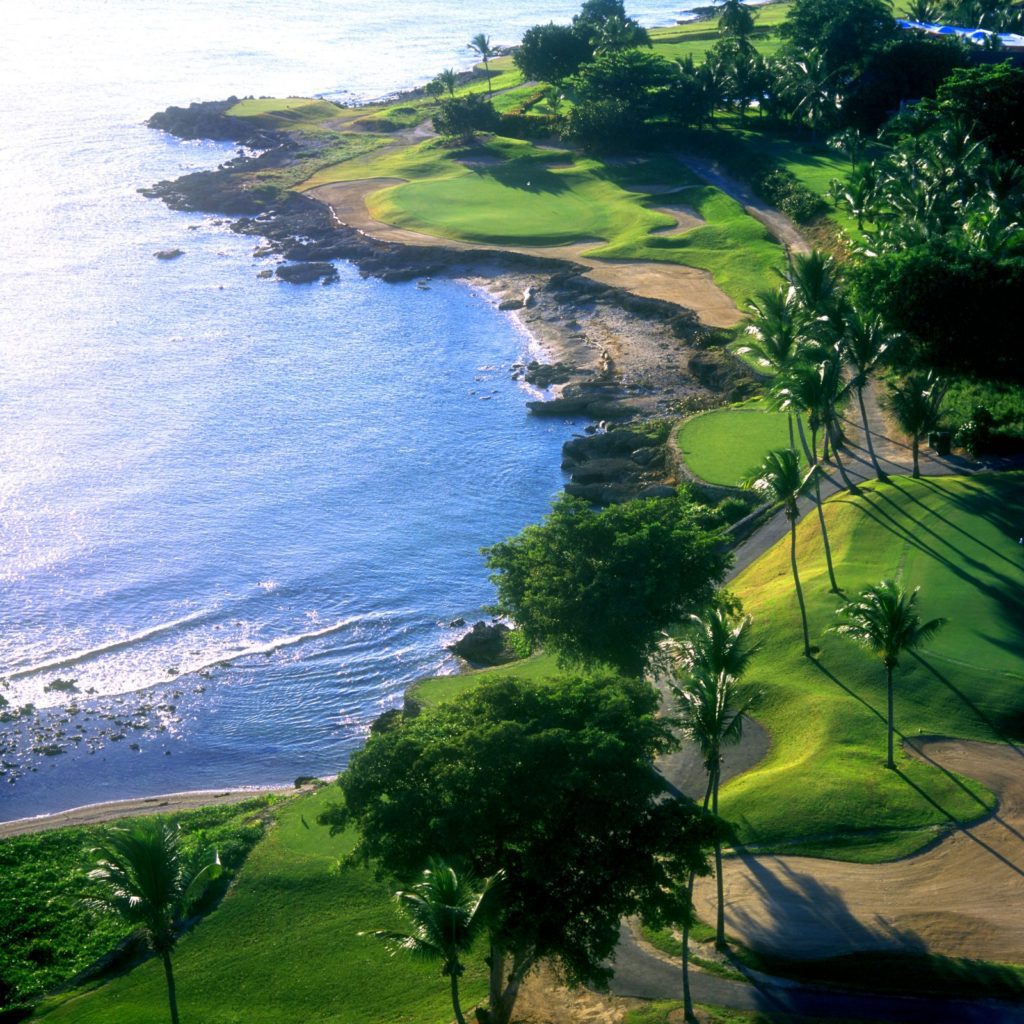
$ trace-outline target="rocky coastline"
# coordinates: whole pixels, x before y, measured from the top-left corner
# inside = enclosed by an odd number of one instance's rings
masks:
[[[328,205],[302,195],[258,183],[258,172],[297,160],[298,143],[286,133],[254,129],[225,113],[238,99],[230,99],[169,108],[148,119],[149,126],[185,139],[206,138],[229,140],[245,148],[216,170],[192,173],[139,191],[176,209],[232,217],[231,230],[260,240],[253,254],[272,263],[258,275],[291,284],[332,283],[337,277],[334,261],[347,260],[363,274],[392,283],[443,276],[463,280],[490,293],[499,309],[511,312],[543,348],[552,362],[511,368],[511,373],[546,391],[548,398],[527,402],[531,414],[589,419],[586,432],[566,443],[562,465],[571,475],[565,490],[597,504],[610,504],[639,496],[672,494],[680,476],[665,440],[640,442],[633,424],[709,407],[747,391],[752,383],[745,367],[718,346],[721,333],[700,323],[693,312],[673,303],[644,297],[592,280],[580,264],[496,249],[470,252],[453,247],[389,242],[337,221]]]

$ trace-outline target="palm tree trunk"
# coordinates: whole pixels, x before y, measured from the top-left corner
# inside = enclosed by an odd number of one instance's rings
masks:
[[[888,478],[879,465],[874,447],[863,395],[863,387],[857,387],[857,393],[860,410],[861,411],[866,443],[872,463],[879,481],[884,481]]]
[[[716,936],[716,949],[725,949],[724,906],[724,882],[722,874],[722,848],[721,839],[716,830],[715,845],[715,865],[717,896]],[[718,815],[718,795],[720,775],[720,767],[716,765],[713,782],[712,811],[717,818]]]
[[[809,465],[813,465],[816,459],[816,445],[808,445],[802,420],[798,417],[797,420],[797,427],[804,453]],[[791,447],[793,447],[792,442],[791,438]]]
[[[493,95],[491,79],[489,72],[489,66],[488,57],[485,53],[484,56],[485,73],[487,77],[488,93],[489,102],[493,100]]]
[[[170,954],[169,952],[163,952],[161,956],[164,968],[167,990],[171,1024],[179,1024],[179,1020],[176,996],[176,990]]]
[[[912,476],[916,479],[920,478],[919,459],[919,437],[915,434],[912,440],[912,449],[913,467]]]
[[[895,770],[894,755],[894,705],[893,682],[893,671],[891,666],[887,666],[887,768]]]
[[[460,1024],[466,1024],[465,1019],[460,1004],[458,990],[458,976],[457,965],[453,965],[450,975],[451,998],[456,1020]]]
[[[840,458],[838,445],[833,437],[832,445],[834,458],[836,466],[845,485],[850,493],[857,493],[857,487],[850,478],[843,463]]]
[[[836,593],[840,592],[835,574],[825,519],[823,511],[820,489],[820,474],[816,472],[814,478],[814,487],[815,501],[823,543],[827,566],[831,587],[831,592]],[[816,431],[812,431],[812,446],[816,452]]]
[[[804,645],[803,653],[805,657],[811,657],[808,626],[804,599],[798,573],[796,550],[796,515],[790,515],[791,531],[791,566],[802,622]]]
[[[694,876],[691,872],[687,888],[687,906],[682,929],[682,976],[683,986],[684,1020],[689,1021],[695,1021],[689,975],[689,938],[692,908],[692,898],[694,886]]]

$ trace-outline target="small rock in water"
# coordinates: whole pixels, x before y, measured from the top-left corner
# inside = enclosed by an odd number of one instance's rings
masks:
[[[157,259],[164,260],[172,260],[178,258],[184,254],[183,250],[177,248],[155,251],[154,255]]]

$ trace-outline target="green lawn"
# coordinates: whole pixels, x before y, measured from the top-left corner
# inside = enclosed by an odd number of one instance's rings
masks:
[[[198,1024],[282,1024],[286,1022],[350,1024],[449,1024],[452,1017],[448,986],[437,965],[391,955],[382,944],[357,932],[401,926],[391,899],[392,887],[375,879],[370,869],[339,865],[353,844],[351,835],[331,839],[327,829],[314,823],[321,806],[340,792],[333,785],[311,797],[295,800],[282,808],[277,823],[249,857],[223,904],[181,941],[174,956],[181,1020]],[[123,976],[94,990],[53,998],[35,1014],[47,1020],[94,1024],[148,1024],[166,1017],[165,987],[160,964],[152,959]],[[482,955],[470,957],[463,985],[466,1013],[486,991]]]
[[[885,676],[879,663],[861,648],[823,631],[834,622],[838,599],[829,593],[816,516],[800,523],[798,548],[813,641],[822,651],[811,663],[800,657],[800,626],[789,567],[788,542],[785,538],[731,583],[730,589],[741,598],[764,645],[747,674],[748,684],[766,691],[756,716],[773,738],[769,755],[758,767],[723,787],[722,814],[736,826],[738,838],[751,847],[862,861],[880,861],[907,855],[925,846],[953,822],[972,821],[992,809],[992,796],[981,784],[949,775],[898,754],[899,772],[885,771]],[[825,504],[839,583],[850,592],[898,571],[909,585],[920,585],[922,616],[946,615],[951,622],[917,657],[906,657],[897,674],[896,725],[901,735],[937,734],[998,741],[1024,736],[1024,644],[1018,626],[1024,619],[1024,582],[1014,510],[1024,506],[1024,473],[959,478],[895,479],[888,485],[866,484],[861,496],[838,495]],[[427,702],[446,698],[495,674],[547,678],[560,670],[546,654],[499,668],[424,682],[416,694]]]
[[[706,53],[720,38],[717,27],[717,20],[703,20],[672,27],[657,28],[650,31],[654,52],[669,59],[682,61],[690,56],[696,64],[702,63]],[[775,31],[784,19],[791,5],[787,3],[777,3],[755,8],[755,29],[751,41],[758,51],[766,57],[775,54],[782,44],[782,40]]]
[[[437,236],[487,244],[548,246],[593,241],[587,255],[598,258],[676,263],[708,270],[722,289],[740,304],[773,279],[783,264],[783,252],[762,226],[719,190],[703,184],[676,160],[664,156],[617,162],[540,149],[526,142],[491,137],[468,149],[454,150],[434,140],[407,149],[387,151],[322,169],[302,185],[303,190],[331,182],[373,178],[401,178],[405,181],[370,194],[366,202],[371,213],[380,221]],[[655,209],[667,203],[683,203],[706,222],[684,233],[660,233],[675,226],[675,219]],[[642,190],[649,185],[675,189],[669,194],[650,195]]]
[[[773,412],[756,403],[713,410],[693,416],[682,424],[677,435],[678,445],[689,469],[702,480],[715,484],[738,487],[753,468],[759,465],[769,450],[789,447],[788,415]],[[806,459],[801,455],[802,465],[806,466]]]
[[[766,696],[756,716],[772,735],[771,751],[761,766],[723,787],[722,812],[746,844],[779,850],[870,861],[887,859],[917,850],[950,823],[975,819],[990,810],[993,798],[976,782],[957,778],[900,755],[897,772],[885,771],[884,672],[877,660],[853,643],[823,632],[835,619],[836,598],[830,594],[816,521],[807,516],[799,530],[799,555],[813,639],[822,650],[814,662],[800,657],[799,619],[788,562],[788,544],[784,539],[731,584],[751,615],[764,646],[747,673],[748,684],[763,688]],[[895,479],[889,485],[866,484],[860,497],[838,496],[825,503],[839,582],[849,593],[896,573],[908,584],[921,587],[921,616],[945,615],[951,622],[916,656],[905,656],[896,678],[896,726],[902,736],[937,734],[997,741],[1024,736],[1024,646],[1018,625],[1024,620],[1024,584],[1015,511],[1024,504],[1024,475],[1018,473],[967,478]]]

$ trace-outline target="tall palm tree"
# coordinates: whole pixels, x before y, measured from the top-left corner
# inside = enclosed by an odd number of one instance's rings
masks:
[[[796,524],[800,514],[799,499],[808,491],[817,468],[813,465],[807,476],[802,476],[798,458],[794,449],[774,449],[768,453],[760,466],[750,474],[743,484],[773,503],[781,503],[790,525],[791,545],[791,568],[801,617],[803,636],[803,653],[806,658],[812,656],[805,603],[799,576],[796,553]]]
[[[893,670],[898,667],[900,654],[917,647],[937,632],[948,621],[943,618],[935,618],[921,625],[915,606],[920,587],[908,592],[894,579],[884,579],[878,584],[867,588],[837,611],[843,622],[830,628],[832,632],[845,636],[867,647],[878,655],[886,669],[887,689],[887,768],[895,769],[893,751],[894,717]]]
[[[722,747],[739,743],[742,736],[743,718],[760,695],[757,691],[738,694],[737,684],[757,649],[749,637],[751,622],[749,617],[736,618],[719,604],[714,604],[704,616],[690,616],[692,631],[679,645],[678,659],[687,675],[682,684],[669,683],[678,703],[682,733],[699,746],[708,778],[708,783],[703,806],[717,816],[721,770]],[[721,835],[715,832],[715,858],[718,901],[717,905],[716,944],[723,948],[725,943]],[[688,939],[688,929],[684,924],[684,948]]]
[[[939,421],[939,411],[947,386],[946,382],[930,371],[926,374],[914,373],[890,390],[887,404],[902,430],[911,437],[913,466],[912,477],[920,478],[919,451],[921,438],[929,431],[935,429]]]
[[[811,435],[811,450],[814,457],[811,463],[813,470],[813,491],[832,592],[840,592],[835,574],[827,528],[823,511],[820,487],[820,466],[817,442],[818,432],[827,420],[832,402],[832,375],[825,364],[796,363],[782,374],[775,395],[776,404],[782,410],[794,410],[806,416]]]
[[[453,1009],[458,1024],[466,1024],[459,1000],[458,982],[465,969],[460,958],[473,944],[478,935],[485,926],[497,888],[504,875],[500,872],[485,881],[479,890],[471,876],[458,874],[451,866],[440,860],[434,860],[423,873],[420,881],[409,890],[396,892],[395,897],[413,926],[412,932],[376,931],[371,934],[397,950],[404,950],[419,958],[441,961],[442,976],[449,978]]]
[[[496,54],[497,50],[491,46],[490,38],[485,33],[478,33],[468,42],[468,47],[478,55],[483,61],[487,78],[488,96],[490,100],[493,96],[491,80],[489,70],[489,59]]]
[[[153,819],[129,827],[108,829],[99,846],[90,851],[97,865],[87,876],[98,885],[96,891],[85,900],[86,905],[97,911],[116,914],[129,924],[141,930],[164,966],[171,1022],[177,1024],[179,1020],[171,954],[177,940],[180,922],[208,883],[221,874],[221,867],[215,852],[211,860],[198,868],[191,866],[183,852],[179,827]]]
[[[456,72],[453,68],[445,68],[436,77],[436,79],[442,87],[448,91],[450,97],[454,97],[455,93],[455,89],[458,83],[458,76]]]
[[[864,390],[873,376],[889,356],[900,337],[887,330],[878,314],[864,318],[851,309],[847,314],[839,349],[855,373],[850,385],[857,396],[868,450],[878,481],[884,481],[886,477],[879,464],[873,442],[864,400]]]
[[[738,39],[741,43],[746,42],[754,29],[755,14],[751,8],[739,0],[725,0],[719,8],[718,29],[719,34],[724,37]]]

